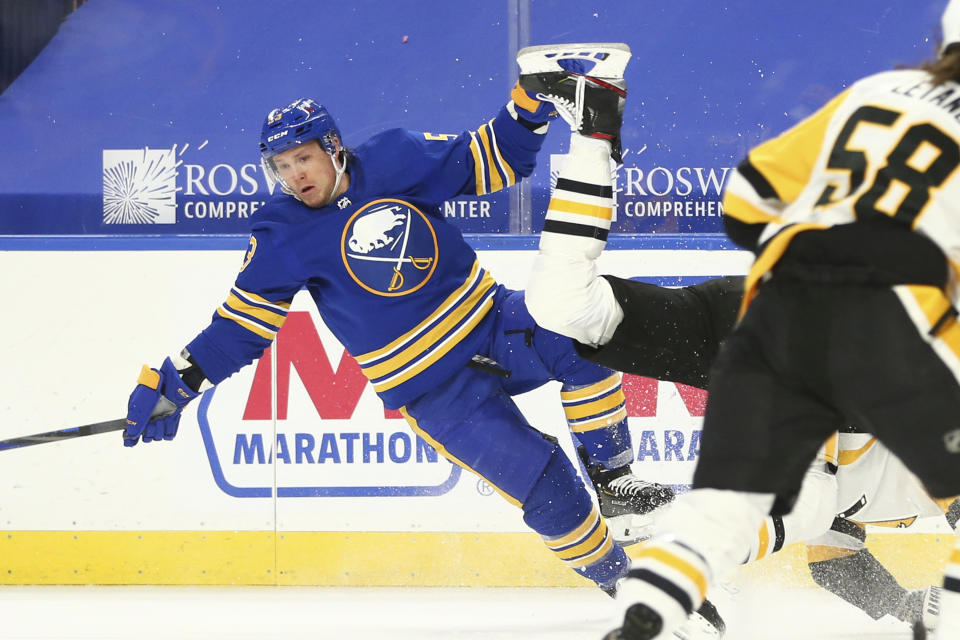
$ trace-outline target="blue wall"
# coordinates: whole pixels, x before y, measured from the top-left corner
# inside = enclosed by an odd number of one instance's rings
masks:
[[[397,126],[436,132],[457,132],[480,125],[501,107],[516,76],[514,56],[519,46],[570,41],[624,41],[633,48],[623,139],[626,152],[618,176],[618,233],[707,235],[720,232],[718,186],[751,146],[796,123],[858,77],[901,64],[913,65],[933,55],[935,32],[945,0],[877,1],[865,15],[862,3],[810,0],[803,3],[728,3],[705,0],[606,0],[602,1],[518,0],[459,2],[356,0],[350,3],[241,0],[163,0],[90,0],[73,13],[39,57],[0,97],[0,126],[5,142],[0,175],[0,235],[112,236],[123,235],[246,234],[247,215],[267,194],[255,146],[264,113],[299,97],[312,96],[329,106],[350,145],[384,129]],[[469,233],[537,232],[541,224],[549,192],[549,153],[563,153],[568,136],[557,122],[534,175],[523,188],[497,196],[486,210],[468,202],[447,207],[458,224]]]

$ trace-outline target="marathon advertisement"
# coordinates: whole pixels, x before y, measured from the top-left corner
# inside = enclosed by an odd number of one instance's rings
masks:
[[[199,404],[197,419],[210,467],[211,480],[226,494],[236,498],[264,498],[273,496],[262,470],[275,464],[277,468],[277,498],[383,497],[440,496],[450,492],[460,481],[475,485],[479,479],[448,462],[420,437],[412,432],[398,411],[384,409],[354,359],[333,339],[314,313],[295,303],[304,310],[291,310],[275,341],[249,373],[205,393]],[[701,389],[625,374],[623,384],[638,470],[685,491],[700,450],[700,424],[707,394]],[[557,392],[547,388],[528,393],[519,400],[532,425],[561,440],[572,450]]]

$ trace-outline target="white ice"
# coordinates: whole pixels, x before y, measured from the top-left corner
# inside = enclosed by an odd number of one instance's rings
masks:
[[[396,640],[599,640],[613,625],[616,604],[594,588],[331,588],[309,587],[136,587],[0,586],[0,640],[188,640],[192,639],[269,640],[383,639]],[[890,618],[875,621],[823,590],[805,587],[767,587],[735,592],[720,589],[712,596],[729,624],[726,640],[909,640],[912,636],[906,625]]]

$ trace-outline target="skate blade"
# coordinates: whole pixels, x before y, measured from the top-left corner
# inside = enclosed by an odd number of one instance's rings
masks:
[[[631,56],[630,47],[624,43],[572,43],[570,44],[544,45],[525,47],[518,52],[517,59],[521,75],[540,73],[560,72],[565,70],[558,64],[558,60],[581,60],[587,63],[593,63],[593,67],[585,75],[603,79],[621,79]]]
[[[702,616],[694,612],[683,625],[673,632],[673,636],[682,640],[720,640],[725,636],[723,632],[713,625]]]
[[[605,517],[610,532],[614,540],[622,546],[629,546],[649,539],[652,535],[654,520],[652,516],[658,510],[644,515],[626,514],[619,516]]]

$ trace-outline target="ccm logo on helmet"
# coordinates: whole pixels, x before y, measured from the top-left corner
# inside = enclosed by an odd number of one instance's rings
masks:
[[[290,132],[287,130],[285,130],[281,132],[271,136],[267,138],[267,142],[271,142],[286,135]]]

